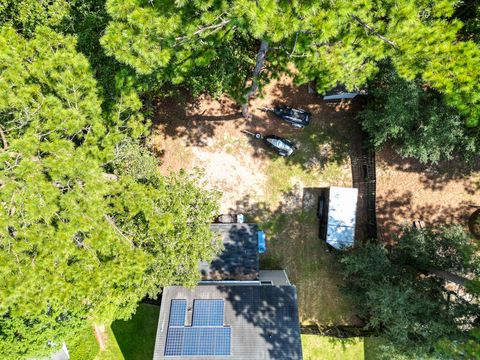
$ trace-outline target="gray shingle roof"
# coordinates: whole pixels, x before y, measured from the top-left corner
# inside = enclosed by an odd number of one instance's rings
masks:
[[[203,262],[199,265],[203,280],[254,280],[258,278],[259,268],[258,241],[257,236],[258,226],[254,224],[244,224],[237,223],[233,224],[212,224],[211,229],[222,237],[224,245],[224,251],[215,258],[211,263]]]
[[[165,347],[168,330],[170,307],[173,299],[185,299],[187,303],[187,309],[185,325],[190,326],[192,322],[192,307],[195,299],[209,299],[224,300],[224,325],[231,328],[231,347],[229,356],[214,356],[218,360],[249,360],[260,359],[264,360],[277,359],[301,360],[302,356],[296,294],[296,289],[292,286],[252,285],[222,286],[212,285],[203,285],[190,289],[177,286],[167,287],[163,293],[153,360],[168,359],[181,359],[181,356],[165,356]],[[187,356],[191,360],[203,360],[213,357],[205,356]]]

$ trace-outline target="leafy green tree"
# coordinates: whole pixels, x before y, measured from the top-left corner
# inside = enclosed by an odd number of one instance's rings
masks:
[[[39,1],[37,0],[2,0],[0,3],[0,26],[5,25],[10,25],[23,34],[27,36],[32,36],[35,32],[36,26],[48,26],[52,27],[59,26],[62,21],[68,16],[70,8],[69,2],[65,0]]]
[[[468,332],[468,336],[465,340],[461,341],[454,341],[445,338],[440,340],[437,346],[437,351],[443,358],[450,359],[478,359],[480,356],[480,328],[474,328]]]
[[[418,79],[410,81],[401,78],[388,64],[369,85],[370,100],[366,107],[359,115],[363,127],[369,134],[374,146],[379,147],[385,144],[392,144],[401,156],[418,158],[422,163],[437,162],[441,160],[451,159],[459,153],[465,160],[470,160],[477,156],[480,146],[480,132],[478,128],[468,128],[464,125],[464,121],[456,109],[445,104],[442,96],[437,92],[428,88],[422,80]]]
[[[193,70],[205,73],[198,68],[205,68],[215,57],[213,46],[217,49],[232,41],[235,33],[240,33],[255,49],[260,40],[270,45],[266,65],[267,73],[286,72],[291,64],[295,64],[297,81],[304,83],[316,79],[317,89],[321,92],[335,86],[338,82],[346,84],[348,88],[362,86],[378,72],[380,60],[390,59],[401,76],[409,80],[419,76],[431,86],[444,94],[448,103],[458,108],[472,126],[477,124],[480,106],[478,86],[480,74],[480,49],[470,40],[459,41],[457,35],[463,24],[453,16],[455,1],[445,0],[437,2],[408,0],[377,3],[361,1],[280,2],[271,0],[252,1],[240,0],[205,2],[201,1],[159,2],[108,0],[107,9],[113,20],[107,27],[102,43],[106,50],[120,61],[131,66],[140,74],[152,74],[159,81],[170,81],[176,85],[185,82]],[[245,71],[244,57],[224,59],[233,62],[229,67],[243,69],[243,75],[246,79],[252,75]],[[250,55],[253,70],[254,57]],[[265,81],[265,75],[260,80]]]
[[[113,20],[109,24],[101,41],[107,53],[123,63],[132,66],[140,76],[146,76],[161,85],[168,83],[176,85],[183,84],[197,94],[206,90],[213,94],[229,93],[236,98],[240,98],[246,75],[250,70],[252,59],[252,50],[253,40],[241,31],[234,31],[235,27],[228,18],[224,16],[224,10],[228,8],[228,4],[219,2],[210,4],[201,1],[187,2],[159,2],[125,1],[109,0],[106,7]]]
[[[60,35],[47,28],[37,26],[36,35],[27,41],[9,27],[1,27],[0,33],[0,123],[2,150],[0,154],[0,336],[0,357],[11,359],[39,356],[50,352],[70,338],[87,322],[106,322],[131,316],[140,300],[146,295],[156,296],[162,287],[174,284],[194,285],[199,278],[197,261],[210,259],[219,247],[209,229],[210,218],[216,210],[217,196],[198,187],[198,180],[179,173],[165,179],[156,172],[157,164],[149,153],[138,146],[121,145],[130,137],[139,136],[145,128],[138,118],[130,116],[103,114],[96,84],[87,59],[76,51],[74,37]]]
[[[479,249],[469,236],[461,226],[444,226],[437,228],[427,228],[421,229],[405,228],[399,241],[393,252],[396,261],[412,265],[419,269],[439,269],[460,275],[465,274],[469,274],[479,278],[480,274],[480,257],[476,256]]]
[[[457,4],[454,15],[453,16],[458,19],[464,24],[460,32],[464,40],[465,39],[470,39],[477,43],[480,43],[480,3],[476,0],[464,0]]]
[[[469,330],[466,337],[461,341],[444,338],[440,340],[437,345],[437,352],[446,358],[465,359],[478,359],[480,356],[480,327],[478,323],[478,317],[476,325]],[[480,280],[478,279],[471,280],[466,283],[466,289],[469,294],[472,294],[478,298],[480,297]]]
[[[472,126],[478,124],[479,106],[478,88],[479,80],[479,48],[470,40],[458,41],[457,35],[462,25],[457,19],[452,18],[455,2],[447,0],[434,2],[405,0],[400,2],[388,1],[380,4],[373,2],[350,2],[346,1],[324,2],[318,5],[317,12],[303,18],[301,30],[295,38],[295,56],[293,60],[299,70],[299,80],[303,82],[316,78],[318,90],[322,91],[332,87],[338,82],[346,84],[348,88],[362,85],[379,70],[379,60],[390,59],[401,76],[409,81],[419,76],[432,87],[444,94],[448,104],[456,107],[467,119],[467,123]]]
[[[415,358],[435,357],[439,339],[443,338],[460,343],[466,341],[469,329],[478,315],[478,304],[474,301],[470,302],[461,296],[454,296],[445,286],[444,280],[423,270],[422,266],[443,266],[445,270],[455,271],[460,269],[466,273],[478,274],[478,256],[467,235],[458,228],[431,230],[422,231],[412,230],[398,239],[398,244],[389,252],[380,245],[370,243],[365,246],[345,255],[342,260],[347,283],[346,290],[359,302],[360,316],[365,319],[367,329],[375,331],[383,339],[387,358],[393,354],[399,353]],[[434,246],[436,238],[439,242],[438,248]],[[422,264],[419,272],[418,263]]]

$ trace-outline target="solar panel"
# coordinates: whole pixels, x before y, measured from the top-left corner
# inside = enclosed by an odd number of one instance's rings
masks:
[[[198,355],[196,356],[205,355],[214,355],[214,340],[212,332],[215,329],[209,328],[191,328],[185,329],[187,333],[192,336],[187,336],[188,341],[184,344],[184,355]]]
[[[169,324],[165,348],[165,356],[223,356],[230,355],[231,328],[223,326],[224,318],[224,300],[195,300],[192,323],[192,327],[185,327],[186,308],[187,304],[186,300],[172,300],[171,303]]]
[[[167,335],[165,350],[165,356],[175,356],[182,355],[182,351],[184,347],[184,327],[169,327]]]
[[[186,308],[187,304],[186,300],[172,300],[170,309],[169,326],[184,326],[185,324]]]
[[[215,341],[214,350],[214,355],[230,355],[231,328],[227,327],[223,327],[225,328],[218,328],[214,329],[215,332],[214,337]]]
[[[194,303],[192,326],[223,326],[224,322],[224,300],[195,300]]]

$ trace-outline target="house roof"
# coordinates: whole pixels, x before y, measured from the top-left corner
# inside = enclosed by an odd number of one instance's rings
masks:
[[[175,286],[166,288],[163,293],[153,360],[187,358],[193,360],[215,359],[219,360],[284,359],[302,359],[301,345],[296,294],[296,290],[293,286],[249,285],[222,286],[217,285],[201,285],[191,289]]]
[[[257,236],[258,226],[254,224],[233,223],[235,224],[212,224],[211,229],[222,237],[224,249],[212,262],[201,262],[199,266],[203,280],[254,280],[258,278],[259,268],[258,240]]]
[[[358,189],[354,188],[334,187],[330,187],[329,194],[328,219],[327,222],[327,235],[326,239],[327,243],[337,249],[341,249],[352,246],[354,242]]]

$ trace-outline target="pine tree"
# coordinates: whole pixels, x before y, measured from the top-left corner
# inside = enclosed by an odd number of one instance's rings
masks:
[[[391,59],[400,75],[409,81],[419,75],[432,87],[445,95],[448,104],[454,106],[465,116],[468,125],[475,126],[478,122],[480,103],[478,87],[480,75],[480,51],[473,41],[457,39],[462,23],[452,17],[456,1],[446,0],[437,2],[408,0],[377,3],[360,1],[282,2],[271,0],[250,1],[238,0],[211,2],[159,2],[141,3],[133,1],[108,0],[107,9],[113,20],[107,27],[102,43],[108,52],[122,62],[131,66],[140,74],[153,74],[157,80],[176,84],[187,82],[192,72],[210,63],[215,57],[212,47],[223,48],[231,41],[234,33],[239,33],[250,40],[251,49],[258,48],[257,43],[261,41],[268,43],[269,47],[265,71],[270,72],[271,76],[280,71],[287,73],[291,64],[295,64],[297,81],[301,83],[316,80],[318,92],[323,92],[342,82],[350,89],[363,86],[379,71],[379,60]],[[231,58],[227,59],[244,71],[244,78],[250,78],[255,62],[255,55],[250,54],[251,69],[248,73],[242,59]],[[242,83],[245,96],[249,89]]]
[[[140,300],[147,295],[156,296],[162,287],[173,284],[193,285],[199,278],[197,263],[202,259],[209,260],[219,248],[209,229],[209,222],[216,209],[216,196],[197,187],[197,180],[178,174],[166,179],[158,174],[157,164],[149,153],[136,146],[130,147],[130,156],[122,156],[123,143],[145,127],[134,117],[127,117],[113,113],[103,114],[96,84],[87,59],[77,52],[75,38],[62,36],[47,28],[38,27],[35,35],[28,41],[9,27],[1,27],[0,34],[0,120],[3,149],[0,153],[0,284],[0,357],[12,359],[47,354],[73,336],[87,322],[106,322],[131,316]]]

